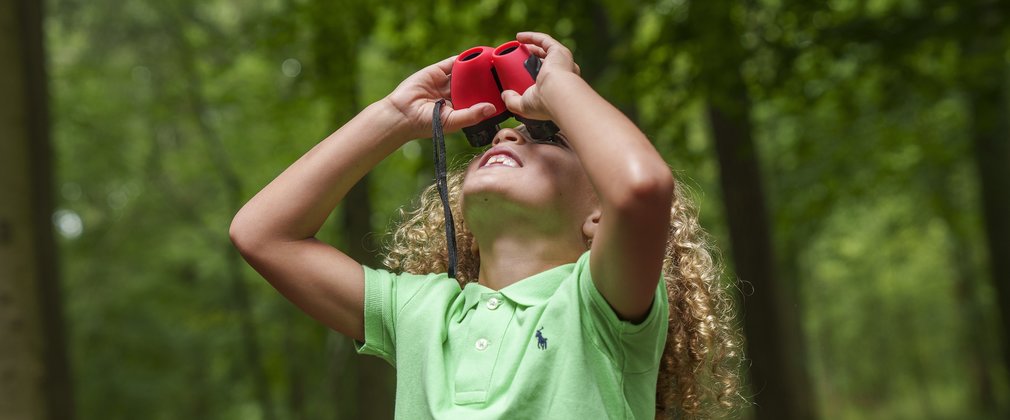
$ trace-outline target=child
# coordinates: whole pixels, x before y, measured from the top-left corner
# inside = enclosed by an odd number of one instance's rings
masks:
[[[582,80],[569,50],[546,34],[525,32],[516,36],[544,61],[535,85],[521,95],[509,90],[501,95],[510,111],[529,118],[554,121],[562,131],[551,141],[533,140],[523,128],[499,130],[491,147],[449,178],[451,205],[456,216],[458,279],[448,278],[444,219],[435,188],[429,188],[396,231],[385,263],[392,272],[364,267],[313,236],[350,187],[381,160],[409,140],[430,136],[434,102],[448,96],[452,57],[420,70],[308,152],[254,197],[236,215],[229,233],[246,260],[286,297],[321,322],[358,342],[360,352],[381,357],[397,367],[397,418],[633,418],[722,415],[735,404],[740,340],[731,320],[730,300],[721,286],[695,211],[676,186],[668,166],[637,127]],[[442,120],[447,133],[469,126],[494,113],[494,105],[483,103],[464,109],[442,108]]]

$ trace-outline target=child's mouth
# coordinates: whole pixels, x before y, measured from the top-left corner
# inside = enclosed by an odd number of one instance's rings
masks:
[[[493,166],[502,166],[514,168],[522,167],[522,161],[510,150],[508,148],[499,146],[488,151],[482,159],[479,166],[481,168]]]
[[[506,166],[515,168],[520,166],[513,158],[503,154],[498,154],[491,157],[486,161],[482,167],[497,166]]]

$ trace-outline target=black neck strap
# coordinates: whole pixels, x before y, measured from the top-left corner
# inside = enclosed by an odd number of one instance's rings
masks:
[[[448,276],[452,278],[456,278],[456,270],[457,262],[455,228],[448,197],[448,190],[446,176],[447,174],[445,152],[444,136],[441,118],[441,110],[445,102],[445,99],[439,99],[434,106],[432,123],[433,133],[436,182],[443,208],[445,222],[446,236],[446,240],[448,255]]]

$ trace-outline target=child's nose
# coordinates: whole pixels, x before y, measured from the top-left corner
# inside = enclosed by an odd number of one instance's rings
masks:
[[[522,144],[526,142],[526,138],[518,131],[514,129],[510,128],[503,128],[497,132],[492,142],[492,146],[495,146],[499,144],[504,141],[514,142],[518,144]]]

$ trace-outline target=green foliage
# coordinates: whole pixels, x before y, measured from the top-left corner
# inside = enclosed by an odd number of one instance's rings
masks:
[[[1000,361],[999,326],[985,255],[976,176],[969,146],[971,109],[965,97],[965,33],[981,6],[951,1],[865,1],[797,2],[785,0],[734,3],[723,10],[687,0],[538,2],[486,0],[464,4],[446,0],[382,3],[342,0],[128,2],[51,0],[46,24],[60,207],[80,216],[84,226],[79,236],[65,229],[61,250],[78,412],[82,419],[185,418],[328,418],[342,409],[333,393],[351,348],[288,303],[236,257],[226,236],[230,220],[241,204],[309,148],[416,69],[475,44],[495,45],[528,28],[553,33],[573,48],[587,80],[639,123],[701,205],[703,221],[728,257],[729,243],[704,104],[740,94],[725,82],[728,74],[742,74],[772,210],[779,273],[796,292],[820,414],[827,418],[933,418],[1000,417],[1010,406],[1006,367]],[[372,230],[380,238],[397,211],[432,181],[430,144],[422,140],[407,144],[372,171]],[[320,238],[341,247],[351,241],[331,219]],[[471,152],[459,134],[447,138],[450,154],[462,162]],[[728,17],[742,31],[736,40],[712,22]],[[1006,42],[993,53],[1005,72]],[[994,38],[1006,40],[1005,19]]]

